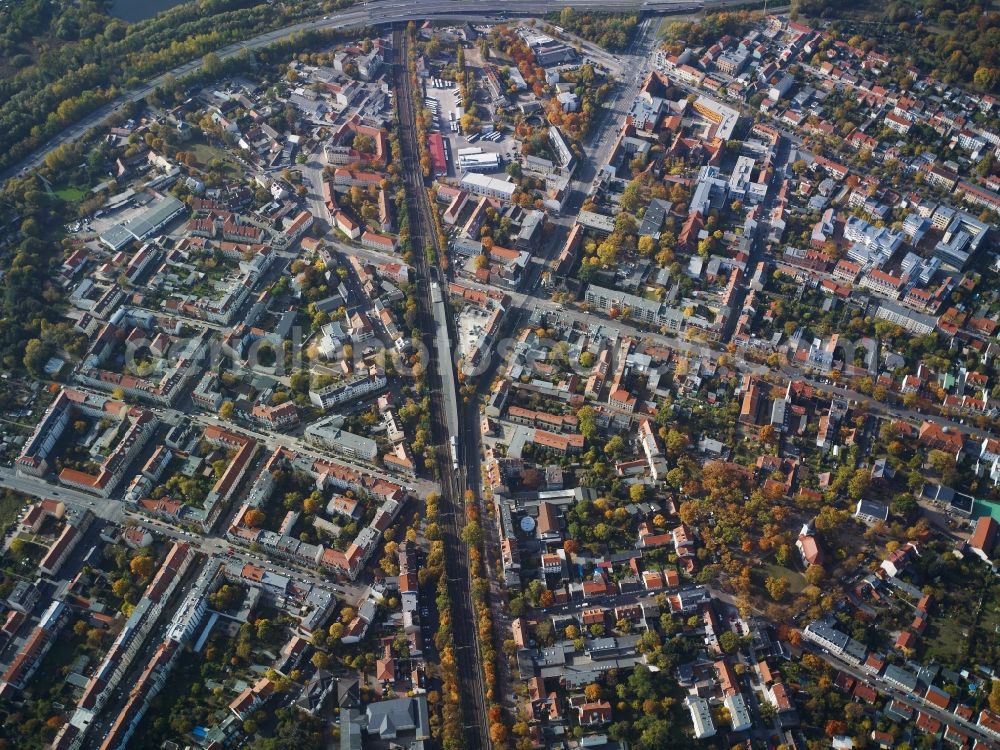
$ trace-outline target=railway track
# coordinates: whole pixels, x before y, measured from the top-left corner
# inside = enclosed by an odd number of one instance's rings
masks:
[[[491,746],[478,640],[478,632],[472,599],[468,552],[461,536],[465,518],[463,493],[465,488],[464,452],[459,445],[457,471],[448,450],[438,450],[437,463],[442,482],[439,512],[442,521],[446,571],[452,606],[452,621],[463,719],[464,747],[468,750],[489,750]],[[429,357],[426,373],[430,391],[434,445],[447,446],[450,441],[443,390],[440,384],[442,368],[454,366],[451,361],[439,361],[433,335],[436,325],[431,294],[432,269],[427,259],[427,248],[442,252],[436,245],[436,236],[420,160],[416,134],[413,88],[407,69],[407,36],[397,27],[393,34],[394,77],[399,117],[400,144],[403,162],[402,170],[410,213],[410,235],[417,281],[418,317],[422,337]]]

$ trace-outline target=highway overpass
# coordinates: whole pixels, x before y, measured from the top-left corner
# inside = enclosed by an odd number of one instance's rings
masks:
[[[304,30],[354,28],[420,19],[475,21],[481,23],[520,17],[542,15],[569,7],[575,10],[638,11],[649,13],[679,13],[740,4],[740,0],[708,0],[702,3],[686,0],[561,0],[432,0],[368,0],[344,10],[262,34],[248,40],[230,44],[215,51],[221,59],[227,59],[245,50],[260,49]],[[170,76],[179,78],[199,68],[202,62],[198,58],[153,79],[96,110],[68,127],[30,155],[0,172],[0,180],[5,180],[21,172],[38,167],[48,153],[63,144],[75,141],[100,124],[124,104],[141,100],[150,94]]]

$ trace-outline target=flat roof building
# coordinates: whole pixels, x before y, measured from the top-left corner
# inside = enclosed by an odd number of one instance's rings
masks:
[[[312,442],[345,455],[369,461],[373,460],[377,455],[378,449],[377,444],[374,440],[346,431],[342,429],[343,417],[339,415],[334,415],[307,426],[304,433],[305,437]]]
[[[516,184],[505,179],[492,177],[474,172],[470,172],[462,176],[461,183],[462,189],[474,194],[498,199],[510,202],[516,189]]]
[[[458,164],[459,168],[464,172],[490,172],[500,170],[502,163],[499,154],[486,152],[481,153],[469,153],[465,154],[459,153]]]
[[[721,103],[704,96],[698,96],[694,103],[694,108],[697,112],[716,125],[716,137],[722,140],[730,140],[739,120],[739,112]]]
[[[149,203],[140,214],[125,222],[113,226],[100,236],[100,241],[113,250],[118,251],[130,242],[134,240],[142,241],[154,235],[185,210],[185,204],[173,196],[168,196]]]

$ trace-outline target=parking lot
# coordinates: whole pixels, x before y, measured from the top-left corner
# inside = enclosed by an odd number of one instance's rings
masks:
[[[474,147],[480,148],[483,153],[498,154],[502,161],[502,166],[520,158],[518,143],[509,129],[503,127],[501,137],[495,140],[485,138],[493,124],[489,121],[492,116],[488,107],[479,104],[480,132],[464,134],[451,129],[452,114],[457,127],[462,114],[457,86],[447,87],[434,87],[434,78],[426,80],[425,103],[432,99],[437,105],[436,128],[448,143],[450,160],[448,176],[459,177],[460,173],[455,163],[459,149]]]

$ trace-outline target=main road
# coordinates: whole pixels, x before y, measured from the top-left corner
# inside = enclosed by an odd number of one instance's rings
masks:
[[[566,7],[581,10],[621,11],[634,10],[650,13],[682,12],[738,4],[746,0],[644,0],[532,0],[432,0],[426,3],[419,0],[368,0],[359,5],[333,13],[320,19],[304,21],[265,33],[244,41],[236,42],[215,50],[220,59],[228,59],[245,51],[263,48],[303,31],[365,27],[418,19],[469,20],[479,23],[511,17],[536,16],[559,11]],[[197,70],[202,64],[197,58],[162,74],[127,92],[67,127],[29,155],[0,172],[0,181],[39,166],[48,153],[64,144],[73,142],[100,125],[124,104],[143,100],[170,77],[179,78]]]
[[[154,519],[130,509],[119,499],[97,497],[72,488],[53,484],[42,478],[20,474],[12,469],[0,467],[0,486],[34,497],[58,499],[66,504],[89,510],[102,520],[115,524],[129,523],[144,527],[152,533],[187,543],[205,554],[239,559],[246,563],[271,568],[276,572],[296,580],[304,580],[324,588],[333,590],[353,606],[366,597],[369,590],[367,586],[348,583],[336,583],[308,568],[278,560],[265,559],[261,555],[249,554],[218,534],[193,533],[158,519]]]
[[[963,718],[952,712],[931,703],[917,693],[905,692],[879,675],[873,675],[863,671],[855,665],[847,663],[825,649],[820,648],[811,642],[803,641],[802,648],[823,660],[833,668],[849,675],[855,679],[866,684],[882,694],[891,697],[915,710],[920,711],[948,726],[966,733],[987,747],[998,747],[996,738],[977,724]]]

